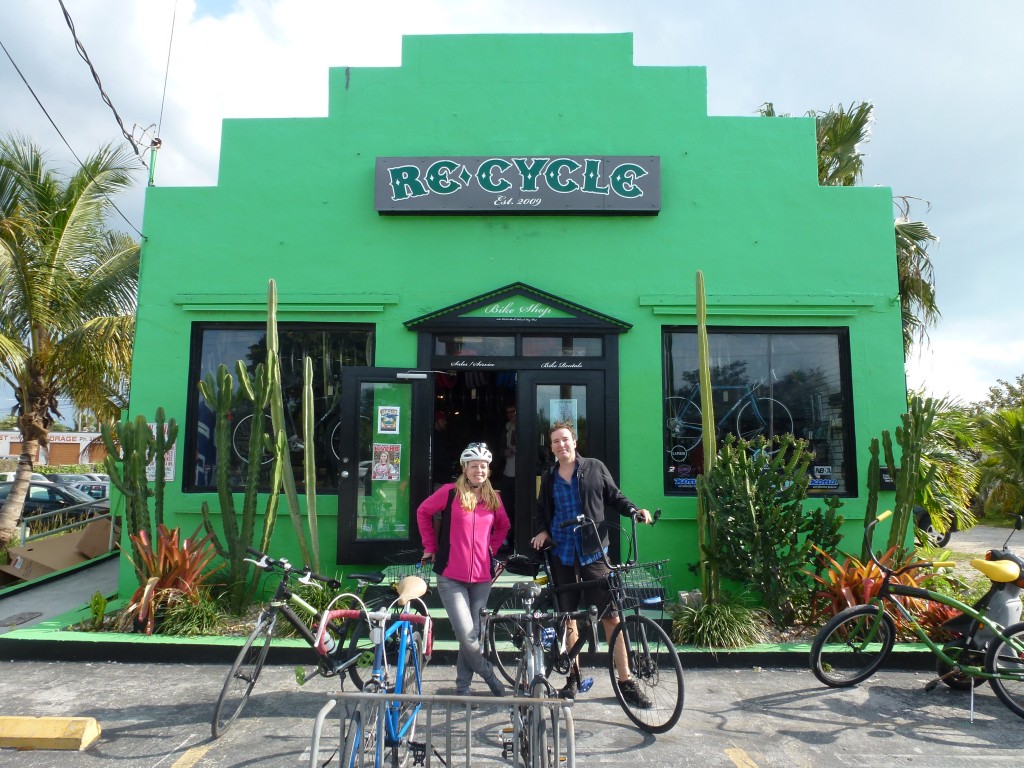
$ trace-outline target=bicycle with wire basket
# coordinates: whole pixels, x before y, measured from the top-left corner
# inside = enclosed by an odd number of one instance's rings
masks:
[[[794,432],[793,417],[787,406],[773,397],[757,397],[756,393],[763,382],[738,385],[713,385],[712,390],[727,397],[729,392],[738,392],[738,397],[715,422],[716,433],[721,433],[727,425],[734,425],[735,435],[749,442],[762,435],[769,439],[775,436]],[[673,461],[680,463],[703,441],[703,429],[699,386],[695,385],[686,396],[672,396],[665,399],[666,415],[665,423],[669,438],[668,452]]]
[[[639,563],[636,530],[637,518],[632,516],[627,559],[621,564],[612,564],[605,551],[602,555],[609,572],[601,579],[556,586],[530,581],[534,594],[530,611],[531,619],[545,627],[544,677],[549,677],[553,672],[568,675],[586,646],[595,644],[597,621],[614,614],[619,620],[608,639],[608,666],[614,695],[629,719],[644,731],[663,734],[675,725],[682,713],[684,694],[683,670],[675,647],[666,631],[648,613],[664,614],[667,561]],[[486,629],[487,649],[493,664],[510,683],[516,684],[527,635],[521,614],[504,612],[500,609],[488,617]],[[585,618],[590,624],[590,633],[580,631],[573,645],[568,644],[570,623],[578,614],[557,611],[558,595],[581,592],[599,586],[607,586],[610,600],[602,613],[588,611]],[[624,643],[630,683],[620,679],[615,663],[615,651],[619,643]],[[599,541],[598,524],[583,515],[566,525],[578,527],[589,526]],[[514,589],[511,599],[522,602],[525,593]],[[642,695],[638,696],[626,690],[633,686]],[[656,509],[652,525],[659,519],[661,511]],[[515,603],[504,607],[515,610]]]
[[[987,680],[1005,706],[1020,717],[1024,717],[1024,621],[1003,627],[989,616],[984,605],[971,606],[940,592],[901,583],[898,578],[912,570],[924,568],[942,569],[956,566],[953,562],[915,561],[895,570],[879,560],[871,546],[872,533],[876,524],[893,514],[886,510],[865,527],[865,547],[882,576],[878,590],[868,603],[847,608],[835,616],[820,629],[811,644],[810,667],[817,679],[831,687],[848,687],[867,680],[881,667],[894,647],[897,631],[891,610],[937,658],[943,674],[927,683],[924,690],[931,691],[942,681],[954,687],[966,687],[972,694],[971,705],[973,714],[973,691],[977,681]],[[966,621],[988,636],[983,648],[974,650],[966,644],[955,642],[942,646],[931,639],[913,613],[913,604],[905,605],[899,598],[942,604],[957,609]],[[989,575],[1021,587],[1024,583],[1020,559],[1015,557],[1003,563],[1006,568],[993,567],[987,570]]]
[[[299,685],[317,676],[332,677],[346,674],[358,689],[363,689],[373,665],[374,645],[365,622],[351,620],[340,623],[334,620],[324,623],[321,612],[294,591],[292,581],[304,586],[337,590],[341,588],[340,580],[314,573],[308,566],[296,567],[286,559],[276,559],[252,547],[247,550],[255,559],[245,558],[258,568],[280,576],[274,595],[262,611],[229,670],[214,709],[211,727],[214,739],[220,737],[242,713],[259,678],[274,638],[282,636],[281,620],[292,628],[310,647],[315,663],[311,673],[300,667],[295,671]],[[408,574],[419,575],[429,585],[431,567],[418,561],[411,564],[391,564],[382,571],[347,574],[346,579],[355,581],[358,595],[365,605],[372,609],[392,602],[397,584]],[[398,641],[390,641],[384,646],[389,663],[394,664],[400,651]],[[370,587],[385,584],[390,585],[377,595],[366,597]],[[340,595],[330,601],[333,606]],[[417,603],[411,610],[419,610]]]

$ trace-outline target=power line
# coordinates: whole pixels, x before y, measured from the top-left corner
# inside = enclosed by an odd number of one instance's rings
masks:
[[[140,232],[117,206],[88,171],[48,112],[5,46],[0,40],[0,45],[15,70],[51,124],[81,168],[97,186],[110,204],[133,230],[138,234],[140,238],[145,237]]]
[[[119,126],[122,133],[132,147],[136,155],[142,160],[142,156],[138,146],[132,135],[127,131],[121,118],[104,89],[100,78],[76,32],[73,21],[62,0],[58,0],[65,19],[74,39],[76,49],[83,60],[88,66],[98,87],[102,99],[110,108]]]

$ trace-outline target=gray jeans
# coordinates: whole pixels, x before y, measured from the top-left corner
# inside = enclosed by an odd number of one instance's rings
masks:
[[[436,575],[437,590],[459,644],[456,666],[456,686],[462,688],[469,687],[474,671],[486,680],[494,675],[492,666],[482,653],[480,638],[480,612],[486,605],[491,587],[491,582],[467,583]]]

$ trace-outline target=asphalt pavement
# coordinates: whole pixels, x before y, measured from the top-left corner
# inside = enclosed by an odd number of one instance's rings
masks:
[[[1022,720],[1003,706],[987,685],[976,689],[971,710],[971,694],[943,687],[927,694],[923,687],[933,676],[928,669],[884,669],[859,687],[827,689],[791,654],[786,666],[756,667],[723,659],[720,666],[688,667],[684,653],[685,707],[677,727],[657,737],[640,731],[628,721],[614,698],[606,670],[591,670],[596,685],[573,705],[577,766],[605,765],[686,766],[741,768],[812,768],[924,766],[931,768],[1018,765],[1024,742]],[[227,664],[134,663],[51,661],[0,661],[0,716],[94,717],[102,729],[101,739],[83,752],[0,750],[1,768],[94,768],[102,765],[153,768],[195,768],[308,766],[315,715],[339,690],[337,681],[314,680],[299,688],[291,665],[268,666],[240,720],[218,741],[210,737],[210,719],[227,670]],[[511,765],[502,755],[499,732],[508,715],[485,705],[475,712],[470,733],[473,765]],[[1003,544],[1010,531],[983,527],[954,534],[949,547],[978,554]],[[425,671],[424,694],[452,694],[454,668],[449,664],[433,663]],[[329,719],[319,756],[321,763],[329,759],[339,726]],[[432,738],[442,738],[459,727],[435,721]],[[476,683],[482,701],[487,701],[484,685]]]
[[[653,737],[630,724],[615,701],[606,672],[594,670],[596,685],[573,705],[577,766],[607,765],[686,766],[741,768],[837,768],[846,766],[955,768],[1019,765],[1024,736],[1021,719],[1004,708],[987,686],[976,690],[972,723],[969,693],[940,688],[926,694],[927,671],[883,670],[861,686],[847,689],[826,689],[804,668],[743,668],[686,669],[686,697],[682,718],[671,732]],[[0,715],[95,717],[103,730],[100,740],[83,752],[0,750],[0,766],[7,768],[87,768],[117,766],[156,768],[286,767],[307,765],[315,715],[337,689],[337,681],[314,680],[300,689],[289,666],[267,667],[242,718],[219,740],[210,739],[210,717],[227,669],[220,665],[137,664],[66,662],[8,662],[0,664]],[[480,710],[472,728],[473,765],[511,765],[502,756],[498,731],[508,715]],[[433,664],[426,669],[425,694],[452,693],[453,667]],[[337,726],[329,723],[319,757],[326,761],[336,738]],[[449,727],[435,720],[434,738],[442,738]],[[486,701],[484,685],[476,683],[481,700]]]

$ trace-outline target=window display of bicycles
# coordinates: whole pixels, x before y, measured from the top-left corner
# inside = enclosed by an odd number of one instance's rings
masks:
[[[717,419],[715,425],[717,436],[729,431],[747,442],[759,436],[770,438],[778,434],[793,433],[794,425],[792,414],[787,406],[773,397],[757,396],[761,382],[738,385],[712,385],[713,392],[720,395],[725,402],[732,401]],[[699,386],[695,386],[684,396],[674,396],[666,398],[666,427],[669,436],[668,451],[673,461],[681,464],[702,441],[702,416]]]

